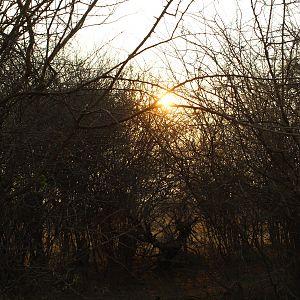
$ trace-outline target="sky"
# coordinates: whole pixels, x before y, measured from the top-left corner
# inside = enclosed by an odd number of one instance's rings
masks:
[[[80,46],[83,49],[91,50],[96,46],[101,46],[107,42],[109,42],[117,51],[128,53],[133,50],[136,46],[147,33],[149,29],[155,21],[155,17],[158,16],[163,6],[163,0],[152,0],[149,6],[150,1],[144,0],[130,0],[120,5],[120,6],[113,15],[109,24],[98,27],[93,27],[87,28],[81,31],[79,36]],[[93,23],[97,20],[90,17],[89,22]]]
[[[105,45],[110,56],[119,60],[125,59],[136,47],[143,39],[150,29],[161,12],[167,0],[128,0],[123,2],[113,14],[108,24],[97,26],[91,26],[81,30],[77,38],[77,42],[80,49],[81,53],[88,53],[97,48],[100,48]],[[212,19],[215,17],[216,11],[226,23],[230,23],[235,17],[237,10],[236,1],[243,10],[244,18],[248,13],[245,3],[250,3],[250,0],[194,0],[187,13],[184,19],[184,26],[190,30],[197,32],[201,24],[201,19],[198,14],[202,14],[205,18]],[[150,68],[160,66],[167,61],[165,55],[169,50],[166,44],[156,49],[148,51],[135,60],[141,65],[146,65]],[[162,21],[149,41],[147,45],[155,43],[163,38],[167,38],[174,25],[178,19],[179,13],[176,17],[169,15]],[[175,0],[173,4],[173,11],[179,2],[181,11],[185,9],[190,0]],[[99,21],[99,17],[91,17],[86,24],[93,24]],[[103,9],[96,13],[103,14]],[[114,0],[103,0],[110,3]],[[197,20],[193,18],[197,13]],[[180,41],[178,45],[181,47]]]
[[[148,74],[156,78],[164,79],[164,85],[169,87],[185,80],[201,71],[211,73],[216,72],[210,58],[201,53],[201,46],[194,50],[192,45],[192,41],[202,43],[217,52],[222,49],[222,39],[205,43],[208,38],[214,39],[213,35],[208,35],[205,26],[211,21],[218,20],[220,27],[218,33],[222,33],[223,29],[233,35],[234,39],[239,37],[239,31],[231,30],[235,25],[236,16],[243,17],[243,22],[247,22],[252,19],[253,27],[253,15],[250,8],[251,0],[194,0],[184,18],[185,33],[191,32],[188,43],[189,50],[185,52],[185,39],[177,39],[172,50],[172,43],[160,46],[157,50],[153,49],[132,60],[137,74],[139,65],[143,75],[145,70],[149,70]],[[160,14],[167,0],[127,0],[114,12],[108,24],[100,26],[93,26],[83,29],[78,38],[78,43],[82,53],[87,53],[93,49],[106,45],[109,58],[116,59],[112,62],[119,62],[126,58],[137,46],[143,39],[153,25],[156,19]],[[176,17],[169,15],[162,21],[146,46],[153,44],[163,37],[168,38],[168,32],[172,31],[180,13]],[[174,0],[173,7],[169,12],[174,12],[174,8],[180,2],[180,10],[183,11],[191,0]],[[98,21],[99,16],[88,20],[88,24],[93,24]],[[243,34],[252,41],[252,30]],[[272,0],[278,4],[282,4],[281,0]],[[264,15],[259,12],[259,18],[264,19]],[[259,5],[265,0],[257,1],[259,10]],[[105,2],[111,2],[115,0],[101,0]],[[265,12],[268,18],[268,5]],[[182,33],[178,27],[178,34]],[[99,15],[106,12],[100,11]],[[281,6],[277,5],[279,10]]]
[[[80,48],[84,51],[89,51],[104,44],[110,43],[110,52],[112,48],[118,53],[128,54],[135,48],[147,33],[164,7],[166,0],[128,0],[121,4],[110,20],[110,24],[105,25],[98,27],[89,27],[81,31],[78,37],[78,41]],[[214,16],[216,9],[225,20],[231,20],[235,14],[235,4],[236,0],[195,0],[189,9],[188,13],[197,13],[201,10],[208,18]],[[156,35],[165,36],[172,26],[176,22],[176,18],[171,16],[167,16],[167,24],[163,21],[156,31]],[[181,7],[182,11],[191,0],[175,0],[173,6],[174,7],[181,2]],[[87,21],[91,24],[97,22],[97,18],[91,18]],[[238,0],[239,3],[250,2],[246,0]],[[187,26],[194,27],[191,21]],[[105,0],[108,2],[113,2],[110,0]]]

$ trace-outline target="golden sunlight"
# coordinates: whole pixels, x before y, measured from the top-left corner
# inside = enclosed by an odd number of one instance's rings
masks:
[[[157,106],[161,107],[165,109],[170,109],[168,108],[176,107],[177,104],[179,104],[179,97],[176,95],[172,93],[167,93],[165,94],[159,98],[158,103],[157,101]]]

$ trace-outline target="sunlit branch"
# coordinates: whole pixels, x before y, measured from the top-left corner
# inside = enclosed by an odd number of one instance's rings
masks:
[[[196,111],[200,111],[204,112],[221,117],[226,120],[231,122],[234,124],[245,127],[249,127],[254,129],[283,135],[290,136],[300,137],[300,133],[289,132],[288,130],[298,129],[289,127],[285,128],[279,127],[281,129],[285,129],[288,131],[278,131],[274,129],[263,126],[246,121],[240,120],[230,115],[207,107],[201,106],[178,104],[170,104],[169,107],[187,109]],[[151,105],[132,114],[126,117],[119,119],[112,117],[113,121],[109,123],[97,126],[78,126],[78,129],[85,130],[92,130],[103,129],[122,124],[143,114],[158,108],[157,104],[158,100]]]
[[[115,125],[120,125],[120,124],[135,118],[143,114],[156,108],[156,106],[157,105],[153,104],[149,106],[134,113],[126,117],[122,118],[118,120],[114,117],[113,116],[114,121],[109,123],[97,126],[91,126],[93,127],[85,126],[78,126],[78,129],[90,130],[93,129],[102,129],[111,127]]]

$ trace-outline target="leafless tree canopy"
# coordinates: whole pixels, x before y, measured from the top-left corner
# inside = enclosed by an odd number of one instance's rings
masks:
[[[237,1],[235,18],[229,20],[217,9],[213,15],[207,1],[164,1],[161,10],[145,35],[128,56],[118,59],[107,44],[87,57],[76,51],[76,35],[87,26],[101,27],[111,23],[117,25],[116,12],[127,6],[127,0],[99,0],[5,0],[0,2],[0,287],[2,299],[28,298],[33,294],[48,298],[52,293],[62,298],[71,294],[109,299],[117,296],[110,289],[114,282],[149,279],[150,274],[163,278],[179,273],[189,292],[199,299],[299,299],[300,257],[300,103],[299,23],[300,9],[298,1]],[[147,58],[149,51],[155,52],[162,71],[160,77],[155,70],[141,69],[138,58]],[[181,100],[167,109],[158,104],[159,96],[166,92],[175,94]],[[198,280],[197,292],[187,285]],[[163,23],[168,24],[165,34],[159,35]]]

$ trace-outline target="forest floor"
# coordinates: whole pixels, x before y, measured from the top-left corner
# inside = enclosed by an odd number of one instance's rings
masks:
[[[111,274],[109,278],[98,280],[94,279],[89,282],[89,289],[84,289],[79,293],[73,293],[70,297],[59,297],[61,299],[71,299],[116,300],[120,299],[125,300],[188,300],[205,299],[209,300],[224,299],[252,300],[267,299],[274,299],[272,292],[272,287],[265,271],[259,266],[248,268],[236,266],[235,264],[229,265],[215,265],[213,269],[208,269],[200,264],[187,265],[176,265],[166,271],[162,271],[152,270],[136,276],[131,276],[127,273],[117,274]]]
[[[274,288],[271,284],[267,273],[261,262],[255,262],[250,265],[243,262],[229,261],[213,261],[208,265],[199,260],[191,261],[182,260],[174,263],[170,269],[164,271],[146,267],[142,272],[140,267],[130,273],[124,270],[117,269],[104,276],[95,274],[89,277],[82,286],[74,284],[61,289],[61,288],[42,287],[38,293],[35,293],[31,290],[21,296],[2,299],[23,300],[39,299],[44,300],[82,300],[156,300],[215,300],[219,299],[246,300],[275,299],[273,293]]]

